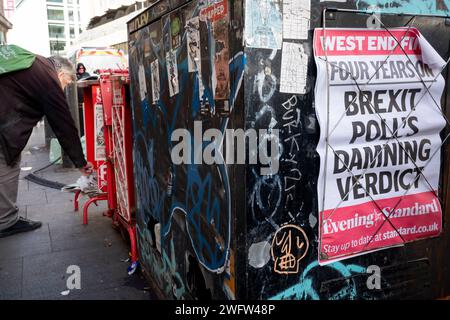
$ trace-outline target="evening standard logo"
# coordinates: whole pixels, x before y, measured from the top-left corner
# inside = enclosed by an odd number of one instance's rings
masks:
[[[362,227],[371,228],[375,226],[378,221],[384,221],[383,216],[391,220],[396,219],[409,217],[440,213],[439,204],[435,198],[431,203],[425,204],[420,204],[417,202],[412,206],[401,208],[396,208],[386,207],[382,208],[382,212],[375,211],[367,215],[361,215],[357,213],[350,219],[335,221],[331,218],[324,221],[323,228],[323,234],[326,235],[333,234],[339,232],[343,232]]]
[[[433,214],[439,214],[440,212],[438,201],[435,198],[431,203],[425,204],[420,204],[417,202],[411,207],[398,208],[392,213],[393,208],[387,207],[383,209],[383,213],[386,217],[393,218],[403,218],[407,217],[424,215]]]
[[[175,144],[171,151],[171,156],[173,164],[178,165],[231,165],[235,164],[240,165],[260,165],[260,174],[264,176],[269,176],[278,174],[279,168],[279,163],[282,152],[280,141],[279,129],[260,129],[262,130],[249,129],[245,131],[242,129],[227,129],[224,133],[218,129],[209,129],[203,132],[203,126],[201,121],[195,121],[193,136],[188,129],[175,129],[171,136],[171,141]]]
[[[381,219],[381,213],[376,212],[366,215],[361,215],[357,213],[351,218],[346,220],[335,221],[331,218],[324,221],[323,228],[323,235],[333,234],[339,232],[343,232],[362,227],[369,228],[374,226],[376,221]]]

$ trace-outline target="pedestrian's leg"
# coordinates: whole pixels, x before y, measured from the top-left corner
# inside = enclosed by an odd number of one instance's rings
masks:
[[[0,151],[0,232],[14,225],[18,221],[19,217],[19,212],[18,208],[16,204],[18,192],[18,187],[20,171],[20,161],[17,161],[16,165],[10,166],[7,165],[2,151]]]

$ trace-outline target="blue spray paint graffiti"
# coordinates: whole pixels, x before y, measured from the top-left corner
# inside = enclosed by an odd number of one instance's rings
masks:
[[[419,1],[415,0],[356,0],[356,6],[358,10],[373,10],[373,7],[378,7],[381,12],[390,13],[422,14],[426,14],[446,16],[450,15],[450,0]]]
[[[202,166],[192,165],[187,165],[187,185],[182,189],[186,190],[186,197],[184,202],[174,201],[172,205],[171,213],[167,225],[163,226],[162,231],[162,236],[166,236],[170,233],[172,217],[175,212],[180,212],[186,215],[187,219],[187,226],[188,234],[197,257],[202,265],[208,270],[218,273],[222,273],[225,269],[226,263],[228,258],[231,235],[231,196],[228,171],[226,165],[209,166],[206,175],[200,172]],[[230,63],[230,73],[236,75],[232,82],[234,85],[231,90],[232,94],[230,101],[232,111],[242,82],[245,62],[245,55],[239,52]],[[211,181],[221,181],[222,191],[225,195],[224,205],[220,205],[220,199],[217,190]],[[209,224],[209,228],[216,236],[213,242],[209,241],[204,235],[204,229],[200,223]],[[228,118],[222,121],[221,132],[224,133],[228,126]],[[198,92],[194,92],[194,97],[198,96]],[[225,208],[225,212],[220,210],[220,208]],[[226,224],[225,226],[221,225],[220,221]],[[206,199],[206,206],[203,205]]]
[[[171,30],[170,17],[165,17],[155,25],[147,27],[138,32],[130,50],[130,67],[132,82],[132,97],[135,107],[133,111],[135,135],[134,162],[137,190],[138,215],[152,217],[161,224],[161,244],[163,249],[171,234],[174,213],[180,213],[186,217],[186,232],[199,263],[211,272],[222,273],[227,265],[231,239],[231,195],[228,168],[224,165],[207,166],[197,165],[173,166],[167,156],[173,146],[171,140],[172,132],[181,127],[189,127],[198,116],[203,104],[208,103],[214,115],[215,109],[214,93],[212,89],[213,83],[208,83],[209,78],[214,78],[214,67],[215,43],[212,33],[211,23],[207,22],[204,30],[209,54],[209,70],[213,73],[208,77],[202,76],[204,91],[204,100],[200,101],[198,81],[200,77],[197,73],[189,73],[188,60],[185,50],[187,43],[187,34],[183,35],[180,48],[174,49],[177,58],[179,89],[179,95],[168,98],[168,76],[166,71],[165,51],[172,50],[170,35]],[[140,101],[139,94],[137,66],[144,64],[148,84],[152,78],[151,69],[148,65],[155,60],[159,61],[161,98],[155,105],[149,105],[150,97]],[[229,61],[231,92],[229,104],[230,110],[234,110],[234,105],[242,83],[245,64],[245,56],[241,51]],[[229,123],[228,118],[222,118],[213,124],[224,133]],[[187,19],[198,15],[199,8],[195,8]],[[147,94],[153,91],[148,88]],[[188,107],[192,109],[186,113]]]
[[[135,182],[138,187],[136,188],[137,210],[141,210],[148,213],[156,219],[160,219],[163,203],[164,194],[159,185],[155,177],[154,140],[147,141],[139,132],[135,139],[134,150],[146,150],[146,153],[136,152],[134,154],[134,162]]]
[[[317,260],[308,266],[304,271],[301,276],[298,284],[278,294],[269,300],[305,299],[320,300],[320,295],[313,286],[314,279],[308,274],[317,268],[330,268],[338,273],[342,277],[348,278],[352,276],[352,274],[365,273],[366,269],[360,266],[351,264],[352,265],[345,265],[339,262],[323,267],[319,267]],[[348,286],[343,288],[332,296],[327,298],[331,300],[344,299],[357,299],[357,293],[356,284],[353,279],[349,279]]]

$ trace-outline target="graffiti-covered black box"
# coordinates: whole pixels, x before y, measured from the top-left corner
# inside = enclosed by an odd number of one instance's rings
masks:
[[[138,246],[142,268],[166,299],[395,299],[438,298],[450,293],[450,279],[447,272],[449,260],[448,197],[447,116],[448,92],[446,67],[450,34],[446,20],[450,10],[446,1],[378,0],[324,1],[320,0],[165,0],[156,2],[128,23],[130,72],[134,135],[133,153],[135,178]]]

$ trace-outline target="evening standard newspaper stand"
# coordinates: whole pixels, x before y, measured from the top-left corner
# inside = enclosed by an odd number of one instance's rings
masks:
[[[102,94],[99,79],[95,80],[86,80],[78,82],[78,89],[84,91],[84,106],[83,110],[86,153],[87,161],[92,163],[97,173],[97,180],[98,192],[93,194],[90,200],[84,205],[83,214],[83,223],[87,225],[87,213],[90,205],[99,201],[108,200],[108,181],[107,144],[109,140],[107,138],[107,132],[105,126],[105,120]],[[113,201],[108,201],[108,213],[110,216],[114,208]],[[75,210],[78,211],[78,203],[80,192],[75,194]]]
[[[115,226],[127,233],[130,241],[131,251],[132,272],[137,268],[137,254],[135,236],[134,203],[134,187],[132,181],[133,173],[131,164],[132,151],[131,153],[132,139],[131,112],[127,98],[128,86],[128,70],[101,70],[99,74],[99,80],[88,80],[79,82],[79,87],[84,89],[85,102],[84,107],[84,116],[87,160],[93,163],[97,171],[98,185],[98,193],[90,195],[90,200],[84,205],[83,214],[83,224],[88,225],[88,210],[90,205],[99,201],[108,201],[108,212],[104,214],[112,218]],[[75,202],[75,209],[78,210],[78,192]]]
[[[134,171],[136,190],[137,237],[140,261],[146,275],[165,298],[264,299],[382,299],[439,298],[450,294],[450,277],[447,271],[450,251],[448,173],[448,74],[443,72],[448,62],[449,25],[445,23],[450,9],[433,1],[400,1],[354,0],[335,2],[314,0],[280,1],[239,0],[197,1],[158,1],[128,23],[131,91],[134,131]]]

